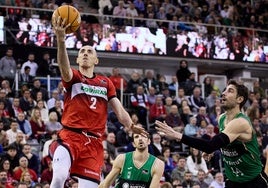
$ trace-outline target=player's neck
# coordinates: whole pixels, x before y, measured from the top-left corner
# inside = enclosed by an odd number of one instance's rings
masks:
[[[141,151],[137,150],[135,150],[133,155],[134,159],[140,162],[143,162],[147,160],[149,156],[148,150]]]
[[[79,67],[79,72],[80,70],[81,74],[89,78],[92,78],[94,75],[94,71],[93,70],[95,69],[91,68],[87,68]]]
[[[241,111],[239,107],[240,106],[236,107],[232,109],[226,110],[226,115],[228,120],[230,120],[234,119],[237,114],[241,113]]]

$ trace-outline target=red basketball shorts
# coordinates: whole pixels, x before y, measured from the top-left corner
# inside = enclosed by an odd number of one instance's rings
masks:
[[[79,177],[85,179],[86,179],[99,183],[101,174],[101,168],[103,164],[103,149],[102,140],[101,138],[97,138],[87,137],[86,135],[74,132],[69,130],[63,129],[59,132],[60,144],[62,145],[68,149],[70,153],[72,162],[70,171],[70,175],[72,176]]]

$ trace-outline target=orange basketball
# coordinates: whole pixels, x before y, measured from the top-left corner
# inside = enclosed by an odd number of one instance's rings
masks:
[[[55,26],[56,20],[59,15],[61,18],[61,20],[62,22],[65,17],[66,19],[65,25],[68,25],[70,22],[70,27],[66,28],[66,32],[67,34],[75,32],[79,27],[81,22],[81,17],[79,12],[75,7],[68,5],[63,5],[54,10],[52,17],[52,25]]]

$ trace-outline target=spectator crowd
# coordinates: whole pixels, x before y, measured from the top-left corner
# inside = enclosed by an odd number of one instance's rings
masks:
[[[171,81],[167,82],[165,76],[160,73],[156,74],[149,69],[143,76],[136,72],[132,73],[130,79],[126,80],[120,73],[120,69],[115,67],[109,77],[115,86],[118,96],[123,92],[127,102],[125,107],[129,112],[134,123],[143,127],[151,134],[151,143],[148,151],[165,162],[165,170],[161,182],[161,186],[186,187],[224,187],[224,170],[220,150],[209,155],[175,141],[171,141],[159,134],[155,129],[155,120],[165,121],[173,128],[190,136],[210,139],[218,133],[218,119],[220,114],[224,112],[221,106],[220,98],[221,92],[211,77],[206,77],[202,83],[197,81],[195,73],[190,71],[186,60],[181,60],[179,64],[179,69],[173,73]],[[35,62],[34,53],[29,53],[28,59],[20,65],[22,69],[16,70],[16,62],[12,55],[13,49],[7,47],[6,54],[0,60],[0,68],[7,70],[5,61],[15,61],[15,70],[20,76],[19,92],[16,92],[10,83],[14,83],[15,76],[11,73],[1,75],[0,103],[0,127],[1,131],[0,138],[0,167],[1,183],[7,187],[14,187],[20,183],[24,183],[29,187],[48,187],[52,177],[52,169],[50,151],[50,144],[57,139],[57,132],[62,128],[61,117],[63,110],[63,101],[64,91],[61,81],[53,91],[49,92],[41,82],[38,70],[43,66],[49,71],[49,61],[44,62]],[[259,140],[259,147],[263,164],[266,162],[265,154],[268,143],[268,103],[266,95],[258,80],[254,84],[254,90],[250,91],[249,98],[243,110],[250,118]],[[109,110],[106,135],[103,144],[105,150],[104,155],[103,178],[107,175],[111,169],[114,160],[119,153],[133,151],[132,138],[132,132],[127,131],[118,121],[113,111]],[[66,183],[66,187],[75,187],[77,184],[76,180],[71,178]],[[53,76],[53,71],[46,73]]]
[[[94,6],[94,1],[90,1],[90,6],[98,10],[89,12],[85,7],[80,5],[78,1],[55,1],[55,3],[48,1],[27,1],[27,3],[19,3],[15,2],[7,5],[16,5],[16,8],[1,9],[0,12],[5,18],[5,26],[12,31],[18,41],[23,44],[28,44],[46,47],[56,47],[55,39],[50,21],[52,11],[63,3],[71,4],[77,8],[82,14],[82,22],[78,31],[67,36],[66,43],[67,48],[74,49],[80,49],[82,45],[89,44],[101,51],[110,51],[149,54],[216,59],[223,59],[239,61],[262,62],[268,62],[267,43],[267,1],[262,0],[254,1],[241,0],[237,1],[226,0],[212,1],[201,0],[185,1],[180,0],[150,1],[137,0],[133,1],[124,1],[100,0],[96,6]],[[29,11],[23,7],[38,8],[38,10]]]

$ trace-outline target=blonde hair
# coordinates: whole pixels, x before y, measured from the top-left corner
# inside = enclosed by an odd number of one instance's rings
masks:
[[[25,182],[25,181],[24,177],[26,173],[27,175],[27,172],[30,176],[31,178],[31,175],[29,171],[28,170],[24,170],[21,175],[20,180],[21,182]]]
[[[40,113],[41,115],[41,112],[39,108],[36,107],[32,109],[31,114],[30,120],[33,120],[31,121],[37,122],[38,120],[35,114],[36,111],[38,110]]]
[[[49,121],[55,121],[53,120],[58,121],[58,114],[55,112],[53,111],[49,113]],[[54,117],[55,117],[55,118],[54,119]]]

